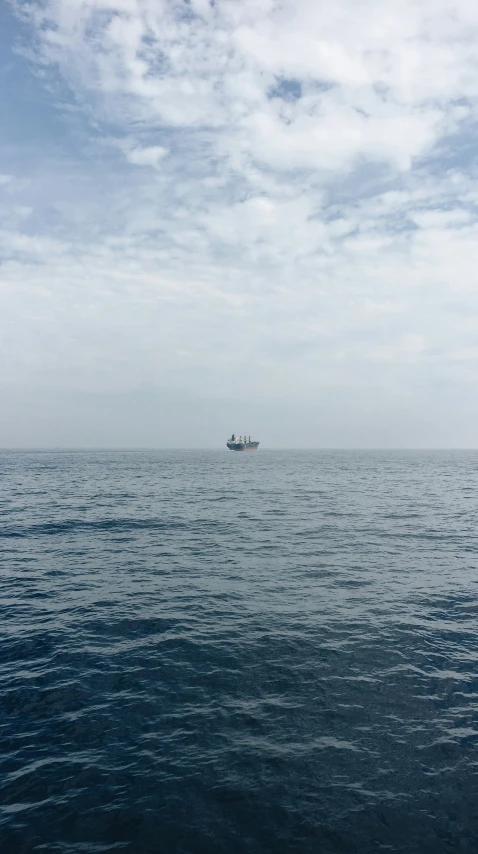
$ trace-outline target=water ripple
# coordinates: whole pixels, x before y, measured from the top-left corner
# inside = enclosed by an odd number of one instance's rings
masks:
[[[133,854],[219,854],[280,852],[365,854],[382,850],[415,854],[476,851],[478,812],[476,805],[478,728],[477,586],[478,454],[473,452],[410,453],[262,452],[248,456],[210,452],[0,453],[0,634],[0,850],[8,853],[129,851]]]

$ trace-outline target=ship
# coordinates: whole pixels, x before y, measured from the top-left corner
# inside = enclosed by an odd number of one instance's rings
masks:
[[[227,440],[227,446],[230,450],[239,451],[248,451],[257,450],[259,443],[258,441],[251,441],[251,437],[241,436],[237,436],[233,433],[231,438]]]

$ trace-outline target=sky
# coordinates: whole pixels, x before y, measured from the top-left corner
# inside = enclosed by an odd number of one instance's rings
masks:
[[[231,432],[249,433],[265,447],[478,447],[478,4],[473,0],[200,0],[2,0],[0,10],[0,447],[223,447]]]

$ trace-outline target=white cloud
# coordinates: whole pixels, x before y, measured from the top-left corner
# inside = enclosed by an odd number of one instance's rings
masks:
[[[148,146],[143,148],[137,147],[127,152],[126,156],[128,161],[133,164],[143,166],[149,166],[154,168],[158,168],[161,161],[167,154],[167,149],[161,146]]]
[[[22,7],[29,24],[37,68],[54,93],[61,81],[83,115],[86,128],[82,156],[72,147],[61,164],[42,162],[27,183],[0,175],[0,191],[18,185],[20,197],[2,193],[0,249],[5,260],[0,283],[9,295],[9,323],[18,327],[28,306],[32,334],[10,342],[4,356],[18,382],[27,382],[33,371],[47,383],[72,383],[83,389],[134,387],[142,381],[201,390],[216,395],[236,394],[310,400],[327,385],[352,388],[368,382],[371,389],[393,381],[397,389],[419,381],[473,382],[478,310],[476,263],[478,193],[468,140],[474,139],[478,92],[478,12],[471,0],[361,0],[318,6],[315,0],[192,1],[187,8],[170,0],[47,0]],[[472,366],[466,376],[460,371],[463,361]]]

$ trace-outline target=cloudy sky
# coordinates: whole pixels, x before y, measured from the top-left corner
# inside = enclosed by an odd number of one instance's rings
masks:
[[[3,0],[0,13],[0,446],[222,446],[231,431],[252,433],[268,447],[470,447],[478,445],[478,4],[473,0],[275,0]]]

